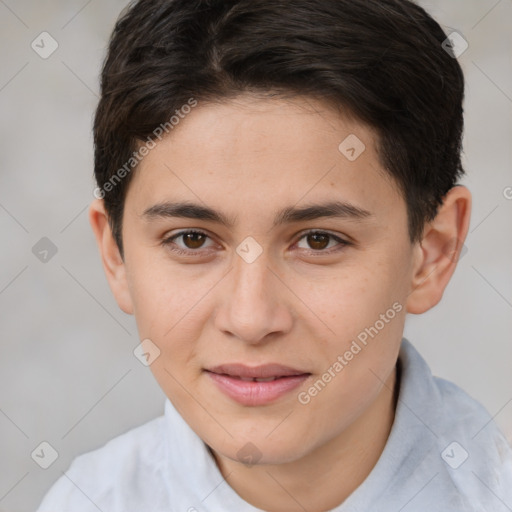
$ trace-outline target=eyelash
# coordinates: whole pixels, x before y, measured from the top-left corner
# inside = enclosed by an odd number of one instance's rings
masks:
[[[163,240],[160,244],[178,255],[189,256],[201,256],[201,249],[193,250],[185,250],[178,247],[171,247],[175,239],[188,234],[194,234],[203,235],[208,238],[212,238],[208,234],[198,230],[185,230],[177,233]],[[333,250],[333,248],[326,250],[314,250],[312,249],[308,251],[310,254],[319,255],[331,254],[333,252],[337,252],[345,247],[353,244],[339,237],[328,232],[317,230],[309,230],[300,235],[297,241],[298,242],[309,235],[315,234],[326,235],[337,242],[338,242],[339,248]]]

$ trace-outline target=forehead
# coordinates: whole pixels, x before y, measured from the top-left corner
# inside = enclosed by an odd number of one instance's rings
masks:
[[[266,99],[243,96],[223,103],[200,104],[180,120],[179,124],[143,158],[136,171],[128,191],[127,201],[135,202],[139,214],[150,205],[172,198],[181,200],[185,198],[222,207],[229,204],[234,215],[258,203],[262,205],[307,203],[320,199],[342,199],[367,210],[376,210],[393,207],[401,198],[393,179],[382,169],[377,152],[377,135],[372,129],[324,103],[309,98],[281,99]]]

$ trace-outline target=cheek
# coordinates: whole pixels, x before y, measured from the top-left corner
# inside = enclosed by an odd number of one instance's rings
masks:
[[[168,396],[179,397],[183,390],[178,383],[192,386],[200,374],[200,363],[202,359],[198,342],[204,338],[203,331],[210,317],[211,305],[209,291],[219,279],[216,275],[204,274],[201,278],[189,271],[192,267],[180,269],[167,264],[153,262],[153,265],[142,265],[138,268],[143,270],[132,274],[132,285],[135,316],[140,339],[150,339],[160,349],[160,355],[151,366],[151,371]]]
[[[376,262],[372,265],[358,267],[339,275],[323,287],[322,292],[315,295],[317,311],[324,312],[326,322],[332,331],[324,343],[325,354],[324,371],[330,369],[336,375],[327,386],[322,398],[317,402],[319,407],[329,408],[329,404],[336,404],[346,410],[356,412],[368,397],[374,397],[382,385],[381,379],[385,380],[394,367],[402,336],[405,319],[405,312],[403,292],[403,283],[397,270],[400,266],[393,260],[382,258],[380,264]]]
[[[358,418],[378,395],[395,366],[402,336],[405,314],[405,308],[400,309],[400,304],[396,302],[383,312],[385,320],[347,317],[347,321],[353,334],[346,337],[343,335],[329,343],[327,361],[323,370],[311,387],[305,390],[306,396],[301,398],[312,400],[305,407],[315,411],[315,417],[323,424],[321,428],[326,432],[338,432],[348,426]],[[342,415],[333,414],[332,411],[343,411]],[[359,323],[357,329],[351,324]]]
[[[193,324],[189,320],[189,316],[193,316],[195,307],[200,303],[208,283],[200,280],[187,270],[172,265],[161,258],[151,257],[151,250],[141,250],[133,252],[129,267],[129,282],[136,320],[140,329],[148,337],[152,336],[159,340],[165,340],[172,332]]]
[[[320,279],[314,279],[312,283],[307,280],[297,280],[294,285],[294,290],[304,303],[321,318],[330,329],[331,335],[344,340],[356,337],[362,330],[372,325],[397,301],[402,297],[400,280],[391,262],[379,261],[376,257],[376,261],[338,269]]]

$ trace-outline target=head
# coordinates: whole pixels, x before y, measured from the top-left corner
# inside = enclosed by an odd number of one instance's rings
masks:
[[[317,449],[353,425],[375,401],[395,366],[407,313],[422,313],[438,303],[452,274],[469,225],[470,193],[456,182],[463,173],[461,162],[463,76],[459,64],[441,46],[447,35],[423,9],[408,0],[298,0],[292,4],[259,0],[140,0],[129,7],[115,26],[102,74],[101,95],[94,126],[97,198],[89,213],[111,289],[123,311],[135,315],[141,341],[148,338],[160,354],[150,366],[161,387],[186,420],[214,451],[235,460],[247,442],[257,447],[263,463],[291,462]],[[285,379],[292,390],[261,400],[254,395],[235,399],[215,376],[236,371],[220,365],[240,363],[250,370],[271,363],[285,366],[298,377]],[[274,428],[289,415],[282,427]]]

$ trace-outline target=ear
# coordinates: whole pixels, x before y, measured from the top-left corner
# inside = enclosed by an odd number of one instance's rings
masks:
[[[415,249],[416,254],[411,283],[411,291],[406,302],[406,309],[408,313],[420,314],[434,307],[441,299],[445,289],[455,269],[468,232],[471,209],[471,193],[467,188],[461,185],[456,185],[446,194],[435,218],[425,226],[421,242],[417,243]]]
[[[98,244],[104,270],[111,290],[120,308],[127,314],[133,314],[133,306],[126,275],[126,267],[114,238],[108,221],[108,217],[104,207],[104,201],[101,199],[96,199],[91,204],[89,210],[89,220]]]

